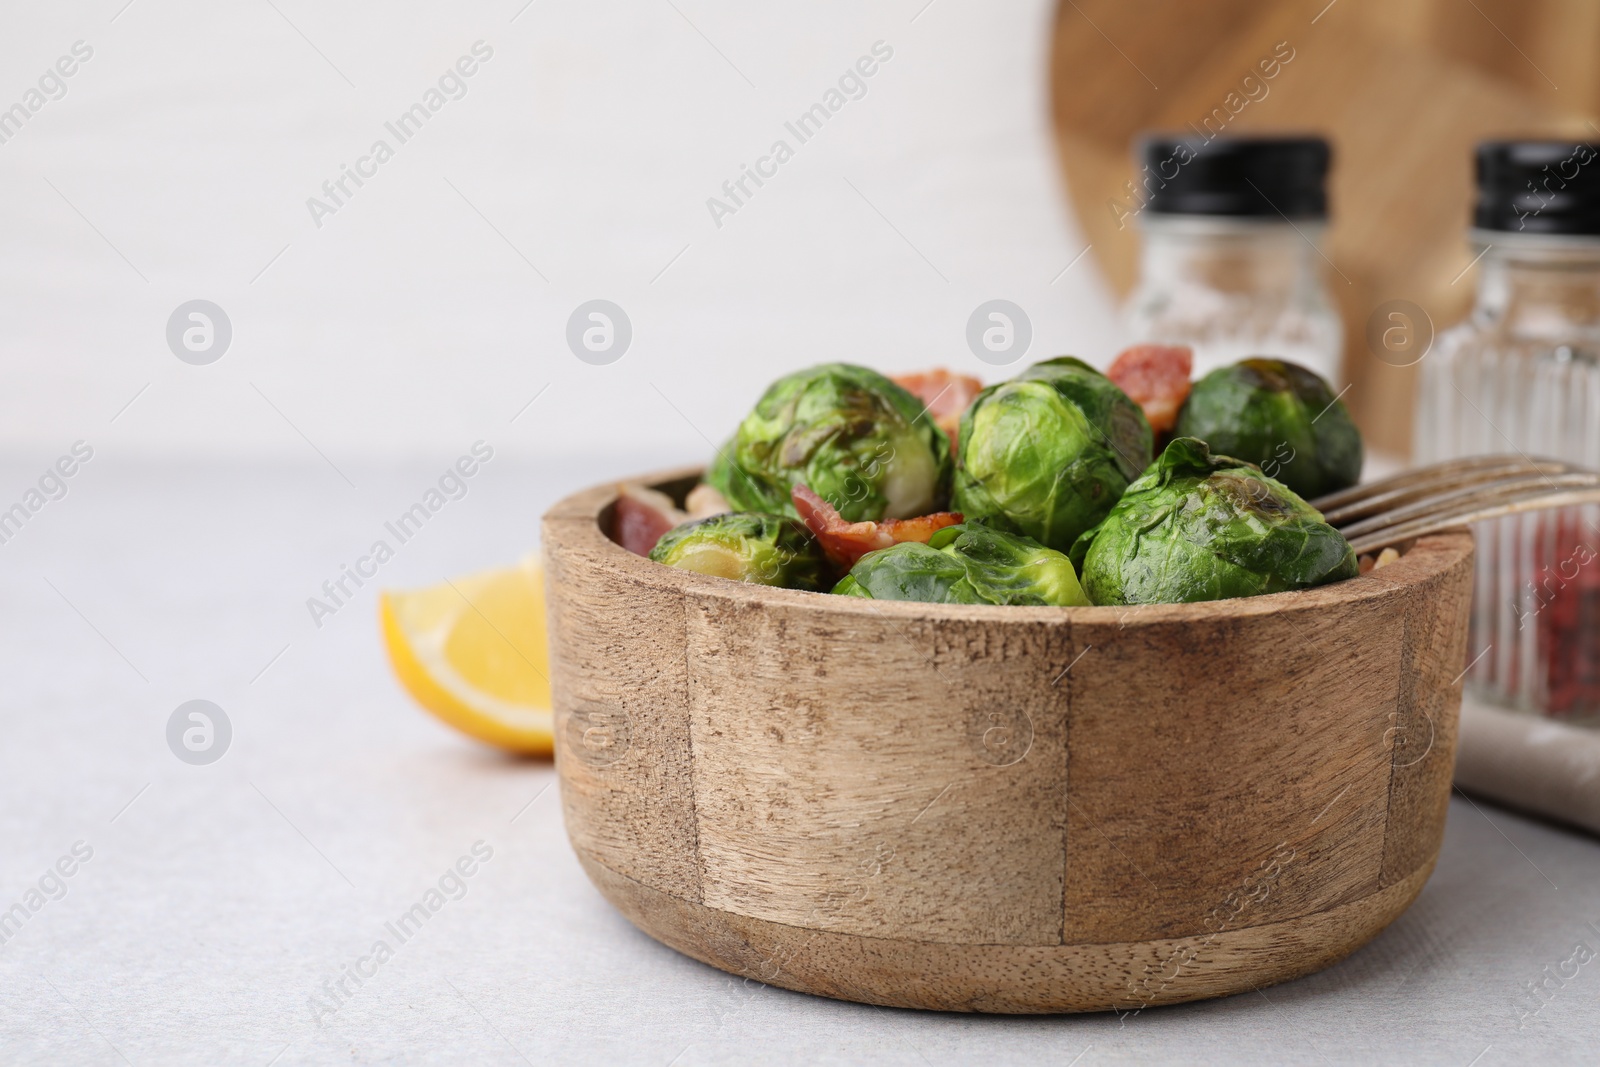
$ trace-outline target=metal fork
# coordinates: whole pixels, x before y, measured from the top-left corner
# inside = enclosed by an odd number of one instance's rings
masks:
[[[1310,500],[1330,524],[1342,531],[1358,554],[1364,554],[1426,534],[1512,514],[1600,502],[1600,473],[1553,459],[1528,457],[1518,454],[1497,454],[1437,463]]]

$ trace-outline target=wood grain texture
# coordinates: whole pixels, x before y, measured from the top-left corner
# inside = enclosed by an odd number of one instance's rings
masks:
[[[614,546],[601,531],[615,490],[605,486],[562,502],[545,520],[558,765],[569,838],[598,887],[653,937],[738,974],[781,958],[779,985],[874,1003],[991,1011],[1099,1010],[1219,995],[1306,973],[1343,956],[1383,927],[1417,894],[1437,855],[1449,790],[1471,574],[1471,537],[1465,531],[1426,538],[1384,571],[1316,590],[1205,604],[1114,608],[1009,608],[879,602],[746,585],[664,568]]]
[[[1371,940],[1415,899],[1433,868],[1431,863],[1399,882],[1357,901],[1297,918],[1192,938],[1055,946],[967,945],[886,939],[789,926],[709,908],[646,887],[580,855],[585,870],[599,891],[635,925],[678,951],[747,980],[829,997],[902,1008],[1000,1013],[1135,1012],[1150,1007],[1249,992],[1329,967]]]
[[[890,627],[879,615],[818,613],[813,607],[695,595],[688,632],[696,802],[706,905],[792,925],[945,942],[1052,944],[1061,942],[1065,779],[1064,692],[1050,683],[1068,662],[1067,625],[997,633],[981,623],[907,620]]]
[[[1449,571],[1433,571],[1443,547],[1426,541],[1414,547],[1398,563],[1372,574],[1375,581],[1395,583],[1407,596],[1400,698],[1393,727],[1392,768],[1388,803],[1390,817],[1386,833],[1382,882],[1389,885],[1438,853],[1442,840],[1456,756],[1459,713],[1468,640],[1471,585],[1449,580]]]
[[[1066,899],[1068,941],[1113,941],[1199,934],[1222,920],[1212,910],[1278,854],[1288,857],[1265,887],[1243,890],[1261,898],[1227,921],[1272,922],[1324,908],[1376,889],[1383,855],[1383,821],[1390,779],[1390,727],[1397,707],[1403,624],[1384,604],[1401,598],[1371,585],[1346,611],[1286,607],[1274,613],[1227,619],[1207,625],[1198,641],[1194,622],[1142,623],[1135,611],[1125,624],[1077,626],[1090,649],[1072,672],[1069,772],[1071,776],[1068,867],[1074,873]],[[1131,889],[1140,906],[1127,906]]]
[[[543,527],[549,619],[557,624],[549,628],[556,759],[566,825],[575,848],[647,885],[693,901],[701,898],[690,768],[687,680],[680,573],[661,566],[667,580],[643,582],[608,565],[616,545],[584,534],[596,530],[596,512],[614,497],[612,486],[569,499],[546,516]],[[574,506],[588,511],[583,519],[562,515]]]

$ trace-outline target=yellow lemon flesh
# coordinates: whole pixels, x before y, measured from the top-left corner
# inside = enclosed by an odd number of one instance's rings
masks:
[[[420,704],[444,722],[481,741],[515,753],[548,755],[553,749],[553,731],[542,567],[531,557],[516,567],[484,572],[420,590],[384,592],[380,600],[381,623],[387,650],[398,679]]]

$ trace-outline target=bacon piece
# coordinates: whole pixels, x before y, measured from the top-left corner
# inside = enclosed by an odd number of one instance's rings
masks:
[[[897,376],[892,379],[919,399],[927,408],[928,413],[949,438],[954,449],[961,416],[984,384],[973,376],[955,374],[944,368],[937,368],[929,371],[909,373]]]
[[[1142,344],[1129,347],[1118,355],[1106,375],[1142,408],[1153,430],[1158,434],[1170,431],[1176,423],[1178,414],[1190,391],[1192,367],[1192,350],[1187,346]]]
[[[829,560],[842,569],[848,569],[869,552],[904,542],[926,543],[937,530],[963,522],[963,517],[960,513],[942,512],[906,519],[886,519],[882,521],[847,523],[836,509],[804,484],[793,486],[791,498],[800,516],[818,540]]]
[[[614,527],[613,540],[629,551],[646,557],[663,534],[674,527],[688,520],[689,516],[675,506],[671,498],[659,491],[635,484],[624,484],[619,487],[614,513]]]

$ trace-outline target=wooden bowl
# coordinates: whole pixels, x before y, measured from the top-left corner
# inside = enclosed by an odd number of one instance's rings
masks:
[[[1385,570],[1315,590],[1193,605],[1076,609],[977,607],[870,601],[748,585],[671,569],[627,552],[606,537],[616,487],[607,485],[570,496],[544,516],[558,769],[568,835],[593,884],[638,927],[673,948],[732,973],[805,992],[881,1005],[993,1012],[1125,1010],[1247,991],[1326,968],[1376,935],[1417,896],[1438,855],[1450,791],[1471,585],[1472,536],[1464,531],[1424,538]],[[697,471],[645,479],[681,499]]]

